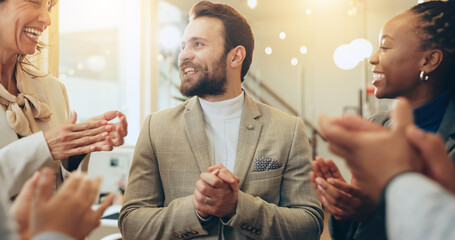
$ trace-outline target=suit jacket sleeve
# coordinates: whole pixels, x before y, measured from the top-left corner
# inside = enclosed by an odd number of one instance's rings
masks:
[[[6,184],[9,197],[17,195],[25,181],[47,161],[53,161],[52,157],[42,131],[14,141],[0,149],[0,176]]]
[[[55,166],[54,170],[65,177],[74,169],[69,168],[67,172],[61,165],[53,159],[42,130],[29,136],[18,139],[17,134],[7,125],[5,112],[0,109],[0,129],[2,133],[2,137],[0,137],[0,176],[5,182],[9,197],[12,197],[18,194],[22,186],[28,178],[32,176],[34,172],[45,166]],[[53,114],[52,116],[53,120],[44,125],[46,130],[58,126],[68,119],[70,114],[69,107],[69,103],[66,89],[62,83],[55,79],[52,75],[33,79],[35,83],[30,92],[39,93],[40,99],[46,99],[46,103],[52,108]],[[88,165],[89,153],[83,157],[82,163],[78,167],[86,171]],[[69,160],[61,160],[66,163]]]
[[[312,169],[310,161],[311,153],[308,140],[304,131],[303,121],[296,118],[294,130],[294,137],[287,162],[284,168],[283,176],[280,190],[280,202],[278,206],[267,202],[262,199],[240,191],[235,215],[228,221],[224,224],[235,228],[251,238],[256,239],[318,239],[323,229],[323,213],[315,192],[310,182],[309,173]]]
[[[133,158],[133,162],[131,167],[129,180],[125,194],[124,203],[119,216],[119,227],[124,239],[176,239],[182,236],[186,238],[195,235],[208,235],[208,233],[201,225],[196,215],[192,201],[193,195],[175,199],[168,206],[164,207],[165,194],[164,194],[157,161],[151,140],[150,127],[151,114],[146,119],[137,142]]]
[[[336,220],[331,214],[329,217],[329,228],[331,236],[334,240],[348,240],[353,239],[353,237],[358,227],[358,222],[354,222],[350,220]]]
[[[2,240],[13,240],[18,239],[18,237],[16,231],[17,227],[14,222],[10,217],[8,213],[8,209],[10,208],[10,204],[9,199],[6,195],[6,189],[0,189],[0,235]],[[0,184],[4,185],[4,180],[3,182],[1,178],[0,180]]]
[[[393,179],[386,188],[386,216],[387,232],[389,239],[412,239],[416,240],[433,239],[455,239],[455,228],[452,226],[455,221],[455,196],[444,189],[439,185],[423,175],[416,173],[404,173]]]

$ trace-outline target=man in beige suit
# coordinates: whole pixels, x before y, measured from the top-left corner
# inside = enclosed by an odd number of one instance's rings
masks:
[[[241,84],[251,64],[254,39],[250,26],[238,12],[229,6],[204,1],[194,5],[190,13],[190,21],[183,36],[179,60],[182,82],[179,90],[185,95],[194,97],[174,108],[149,115],[145,122],[136,146],[128,184],[119,220],[119,227],[125,239],[186,239],[190,238],[213,239],[318,239],[323,227],[323,213],[309,179],[311,168],[309,143],[305,134],[302,120],[255,101],[242,91]]]

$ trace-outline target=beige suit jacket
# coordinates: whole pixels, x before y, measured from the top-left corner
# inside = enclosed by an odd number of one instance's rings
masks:
[[[192,201],[195,184],[199,177],[211,164],[207,138],[204,127],[204,118],[197,96],[174,108],[162,111],[148,116],[141,131],[135,150],[128,184],[119,220],[119,227],[125,239],[186,239],[190,238],[213,239],[318,239],[323,227],[323,213],[319,202],[310,182],[309,173],[312,169],[310,161],[310,151],[302,120],[288,115],[270,107],[256,102],[246,95],[240,126],[238,146],[234,174],[240,178],[238,202],[235,215],[226,223],[215,217],[208,227],[204,228],[196,216]],[[280,161],[282,168],[263,172],[253,172],[255,158],[268,157]]]

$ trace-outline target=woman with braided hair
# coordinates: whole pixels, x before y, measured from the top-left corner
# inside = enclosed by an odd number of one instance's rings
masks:
[[[42,73],[28,61],[28,55],[32,55],[43,46],[40,37],[51,23],[49,13],[56,0],[0,0],[0,133],[0,182],[11,198],[17,195],[25,182],[36,171],[45,166],[52,168],[56,174],[56,188],[68,174],[75,169],[86,170],[88,165],[89,152],[112,150],[113,146],[121,145],[127,133],[127,124],[125,116],[117,111],[111,111],[76,125],[76,114],[70,112],[65,86],[52,75]],[[114,123],[108,122],[118,116],[120,122]]]
[[[445,140],[448,154],[455,160],[455,19],[455,0],[448,1],[430,1],[419,4],[387,21],[382,28],[379,37],[380,47],[370,60],[373,67],[375,94],[377,98],[392,98],[403,97],[407,99],[413,108],[414,120],[418,127],[428,132],[438,133]],[[335,164],[330,160],[325,161],[321,158],[317,157],[313,164],[314,171],[311,175],[311,180],[321,202],[331,214],[330,223],[330,231],[333,239],[352,239],[359,240],[386,239],[384,206],[378,205],[379,199],[373,199],[361,190],[354,175],[350,185],[344,180]],[[381,113],[370,117],[371,121],[390,127],[389,113]]]

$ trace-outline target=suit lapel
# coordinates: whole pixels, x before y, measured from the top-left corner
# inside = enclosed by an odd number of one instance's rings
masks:
[[[207,168],[212,165],[209,152],[209,146],[204,124],[205,122],[202,109],[200,105],[199,100],[196,96],[190,100],[185,108],[185,112],[183,116],[185,124],[185,129],[190,146],[193,154],[198,164],[200,172],[204,172],[207,171]]]
[[[243,111],[240,123],[239,132],[239,137],[236,156],[236,160],[234,168],[234,174],[240,178],[239,188],[241,188],[248,173],[255,154],[258,142],[262,128],[262,124],[259,120],[260,113],[256,102],[252,99],[245,93],[245,102]]]

